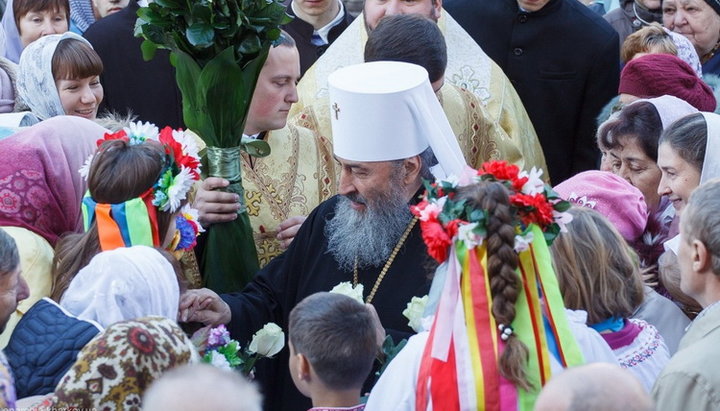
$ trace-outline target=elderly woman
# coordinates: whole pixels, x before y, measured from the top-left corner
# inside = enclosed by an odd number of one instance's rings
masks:
[[[720,45],[720,3],[713,0],[664,0],[663,5],[663,25],[669,29],[686,36],[694,45],[703,65],[702,69],[704,73],[720,74],[720,55],[715,55]]]
[[[68,31],[70,23],[70,8],[68,0],[8,0],[2,20],[2,27],[6,34],[6,42],[5,57],[15,63],[19,62],[21,52],[32,42],[46,35],[63,33]]]

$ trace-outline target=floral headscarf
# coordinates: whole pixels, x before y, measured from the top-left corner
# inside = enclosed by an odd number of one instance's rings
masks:
[[[24,49],[20,58],[17,86],[19,96],[28,106],[35,115],[44,120],[56,116],[65,114],[57,89],[52,70],[52,58],[60,41],[66,39],[76,39],[86,43],[92,47],[86,39],[72,32],[44,36],[33,42]]]
[[[95,151],[96,147],[95,141],[103,136],[107,130],[90,120],[73,116],[58,116],[28,128],[0,141],[0,151],[3,155],[0,164],[0,226],[10,226],[26,228],[40,235],[54,246],[61,235],[68,232],[82,232],[81,210],[80,206],[83,195],[87,189],[87,184],[78,171],[89,155]]]
[[[157,316],[113,324],[81,350],[74,365],[60,381],[53,396],[40,405],[38,409],[86,409],[109,410],[140,410],[142,395],[152,382],[170,369],[190,362],[197,356],[190,341],[174,321]]]

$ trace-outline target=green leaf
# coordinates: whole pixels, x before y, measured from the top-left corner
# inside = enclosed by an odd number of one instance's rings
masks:
[[[555,203],[553,208],[557,211],[560,212],[564,212],[570,209],[571,207],[571,203],[567,201],[560,201],[560,202]]]
[[[196,23],[187,28],[186,33],[186,37],[189,43],[195,46],[203,47],[207,47],[211,45],[214,39],[214,32],[213,27],[206,23]]]
[[[247,152],[250,155],[256,157],[264,157],[270,154],[270,146],[266,141],[249,138],[242,138],[241,143],[243,150]]]
[[[144,40],[141,44],[141,50],[143,58],[145,61],[149,61],[153,59],[156,53],[157,48],[156,44],[148,40]]]
[[[238,49],[242,54],[251,54],[256,53],[260,51],[262,47],[261,41],[257,35],[249,34],[243,41],[240,45]]]

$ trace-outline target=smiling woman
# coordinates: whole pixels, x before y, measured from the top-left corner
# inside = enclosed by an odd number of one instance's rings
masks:
[[[663,23],[665,27],[688,38],[694,46],[703,65],[703,73],[720,74],[720,54],[716,53],[720,45],[720,4],[713,0],[665,0],[662,5],[663,11]]]
[[[23,53],[20,60],[18,82],[19,95],[39,118],[44,119],[64,114],[78,116],[90,119],[96,119],[98,107],[103,98],[103,90],[98,78],[104,68],[100,58],[87,41],[74,33],[69,32],[62,35],[52,35],[44,37],[31,44]]]

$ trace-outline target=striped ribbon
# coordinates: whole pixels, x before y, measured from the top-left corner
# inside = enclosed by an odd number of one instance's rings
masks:
[[[451,247],[446,278],[434,320],[421,362],[416,389],[416,410],[430,409],[454,411],[483,409],[491,411],[508,410],[532,410],[539,391],[552,375],[551,361],[556,361],[564,367],[583,364],[582,354],[570,330],[547,246],[544,241],[538,241],[519,255],[520,265],[517,271],[522,283],[516,306],[516,315],[512,325],[515,336],[529,348],[529,359],[526,370],[529,381],[533,388],[529,391],[518,388],[499,375],[498,360],[504,348],[492,310],[490,280],[487,275],[487,257],[485,244],[469,250],[459,241]],[[543,232],[534,224],[531,228],[535,239],[543,239]]]
[[[85,231],[89,230],[94,222],[97,228],[101,251],[107,251],[122,247],[129,247],[135,245],[160,246],[156,207],[152,205],[152,189],[140,196],[122,203],[114,204],[97,203],[88,192],[82,200],[82,212]]]

